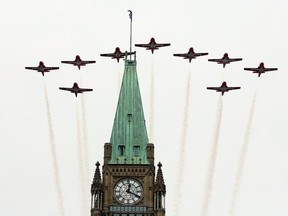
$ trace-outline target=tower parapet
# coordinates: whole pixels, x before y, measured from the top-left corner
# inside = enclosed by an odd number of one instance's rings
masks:
[[[110,161],[112,152],[112,147],[111,143],[105,143],[104,148],[104,163],[105,165]]]
[[[147,158],[150,164],[154,165],[154,144],[152,143],[148,143],[146,149],[147,154]]]

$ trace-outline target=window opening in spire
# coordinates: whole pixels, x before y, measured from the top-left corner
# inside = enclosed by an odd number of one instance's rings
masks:
[[[125,148],[125,146],[123,145],[119,145],[118,148],[118,155],[120,156],[124,156]]]

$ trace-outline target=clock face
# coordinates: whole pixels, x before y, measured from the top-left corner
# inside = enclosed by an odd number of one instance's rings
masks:
[[[122,204],[128,204],[126,205],[134,204],[138,202],[142,199],[143,195],[143,189],[139,181],[129,178],[124,178],[117,182],[117,183],[114,188],[114,195],[117,201]]]

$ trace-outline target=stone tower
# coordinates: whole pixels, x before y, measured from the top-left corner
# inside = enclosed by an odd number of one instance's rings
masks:
[[[158,164],[158,169],[156,175],[154,163],[154,145],[149,143],[146,128],[136,68],[136,60],[129,60],[125,59],[125,68],[116,112],[110,142],[104,144],[104,159],[102,169],[102,179],[100,171],[100,163],[96,162],[96,168],[95,173],[91,187],[91,216],[165,216],[165,200],[166,188],[161,167],[161,163]]]

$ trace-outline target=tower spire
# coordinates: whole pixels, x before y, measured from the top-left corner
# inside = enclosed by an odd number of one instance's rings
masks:
[[[163,176],[162,169],[161,170],[162,165],[159,161],[158,165],[158,169],[156,179],[154,186],[154,208],[156,212],[155,216],[164,216],[165,214],[165,203],[166,187]]]
[[[137,75],[136,66],[136,60],[126,60],[123,78],[117,107],[110,142],[112,146],[112,150],[111,157],[109,164],[149,164],[147,157],[147,153],[146,149],[148,142],[147,130],[146,128],[139,86]]]
[[[162,192],[165,196],[166,192],[166,188],[163,176],[162,167],[161,169],[162,165],[160,161],[158,164],[158,169],[156,179],[154,191],[157,192]]]
[[[103,187],[103,183],[101,179],[100,169],[99,168],[100,164],[97,160],[96,167],[96,168],[93,180],[91,187],[91,208],[95,213],[96,215],[100,215],[101,209],[102,211],[103,201],[103,194],[104,190]]]

